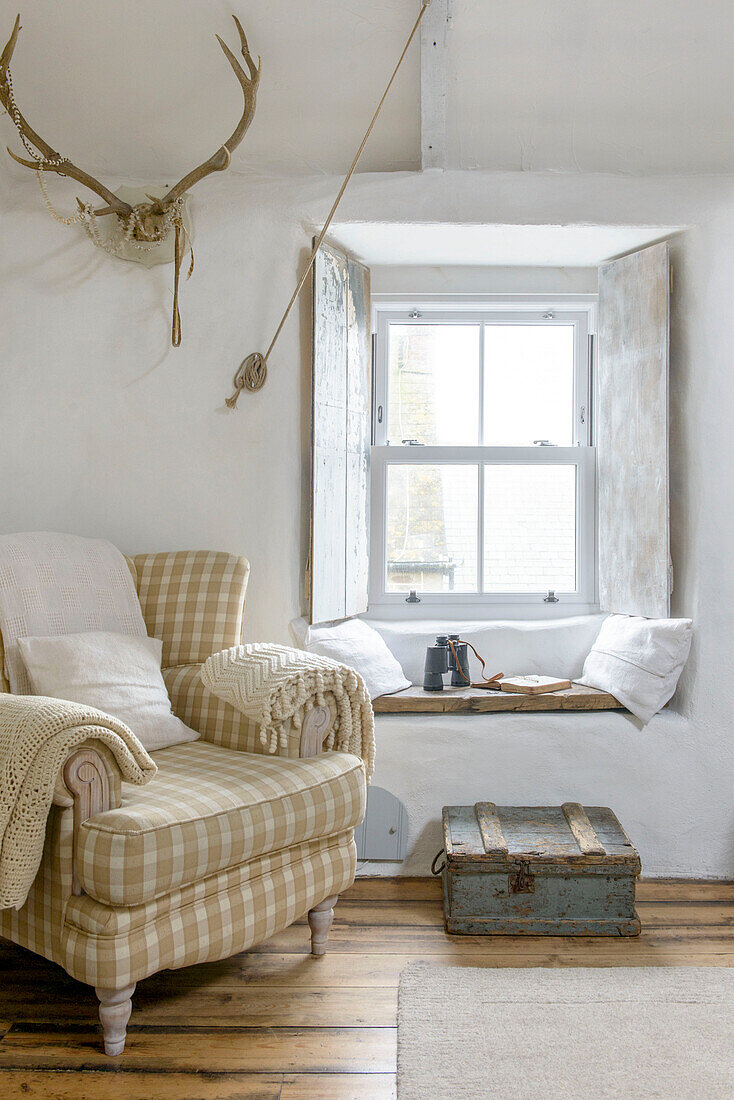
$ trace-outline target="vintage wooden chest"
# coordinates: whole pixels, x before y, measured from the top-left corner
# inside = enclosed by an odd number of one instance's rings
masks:
[[[565,935],[638,935],[641,927],[634,905],[636,880],[641,870],[640,858],[612,810],[566,802],[562,807],[499,807],[485,801],[472,806],[443,807],[445,863],[443,873],[445,923],[447,932],[474,935],[490,934]]]

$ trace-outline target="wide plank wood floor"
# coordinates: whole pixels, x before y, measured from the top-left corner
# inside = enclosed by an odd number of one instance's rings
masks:
[[[138,986],[125,1054],[116,1060],[102,1055],[95,994],[48,962],[0,940],[0,1097],[57,1098],[61,1100],[255,1100],[387,1100],[395,1095],[397,985],[401,968],[413,961],[462,967],[685,965],[734,965],[734,883],[650,882],[638,886],[638,909],[644,930],[639,938],[456,937],[444,934],[439,881],[422,879],[360,879],[340,901],[326,957],[315,959],[308,954],[308,927],[299,923],[258,947],[228,960],[156,975]]]

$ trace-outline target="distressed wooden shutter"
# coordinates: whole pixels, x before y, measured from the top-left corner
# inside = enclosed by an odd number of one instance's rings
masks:
[[[602,265],[599,270],[599,309],[595,420],[598,472],[598,545],[600,606],[605,611],[654,617],[669,616],[671,577],[669,539],[668,398],[670,261],[667,241]]]
[[[358,614],[367,609],[369,516],[368,511],[371,386],[370,279],[369,269],[332,247],[321,246],[314,265],[313,294],[312,443],[312,494],[309,580],[311,622],[322,622]]]

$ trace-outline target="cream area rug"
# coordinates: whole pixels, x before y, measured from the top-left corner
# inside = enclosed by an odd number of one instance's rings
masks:
[[[734,969],[713,968],[485,969],[435,967],[420,964],[406,968],[400,978],[398,1017],[398,1100],[501,1100],[694,1100],[730,1100],[734,1095]]]

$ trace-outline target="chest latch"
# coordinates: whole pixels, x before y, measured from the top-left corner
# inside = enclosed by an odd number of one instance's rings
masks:
[[[535,892],[535,876],[529,872],[529,863],[525,861],[520,861],[513,865],[513,870],[508,877],[508,892],[511,894],[523,894]]]

